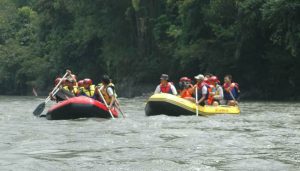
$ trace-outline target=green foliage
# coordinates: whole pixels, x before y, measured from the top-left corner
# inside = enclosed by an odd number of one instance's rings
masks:
[[[291,55],[295,56],[299,55],[300,41],[300,1],[290,0],[287,1],[285,0],[272,1],[268,0],[264,5],[262,9],[263,19],[267,26],[271,30],[271,34],[270,38],[273,43],[277,45],[284,46],[289,52],[290,50]]]
[[[61,0],[0,0],[0,86],[3,93],[25,93],[33,87],[44,89],[52,86],[49,82],[69,68],[78,74],[79,78],[89,77],[94,78],[95,82],[99,81],[102,74],[107,73],[116,81],[125,85],[144,83],[154,83],[161,73],[168,73],[174,81],[184,75],[192,77],[196,74],[210,72],[222,77],[229,72],[241,85],[245,96],[265,99],[281,97],[287,95],[299,97],[292,92],[300,92],[300,61],[299,57],[300,43],[300,4],[298,0],[170,0],[163,1],[149,0],[89,0],[83,1]],[[278,87],[290,86],[288,92],[278,92]]]

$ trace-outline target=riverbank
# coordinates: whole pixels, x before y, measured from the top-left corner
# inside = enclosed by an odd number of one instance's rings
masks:
[[[117,95],[120,97],[131,98],[141,96],[150,96],[154,91],[156,87],[159,83],[155,84],[145,83],[135,83],[132,81],[125,81],[127,82],[119,83],[115,83],[116,87]],[[243,89],[243,87],[241,87],[241,91],[240,100],[245,101],[276,101],[280,102],[284,101],[291,102],[300,101],[300,96],[296,94],[293,95],[295,96],[279,96],[275,94],[270,93],[266,94],[265,92],[256,90],[257,89],[249,90]],[[13,92],[1,93],[0,95],[19,96],[36,96],[33,92],[33,87],[25,92],[19,93]],[[51,90],[52,87],[49,87],[43,90],[39,89],[35,89],[35,92],[36,90],[38,96],[47,96]]]

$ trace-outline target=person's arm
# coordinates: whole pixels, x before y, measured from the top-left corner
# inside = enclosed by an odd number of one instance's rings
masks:
[[[198,102],[198,104],[199,104],[205,100],[205,96],[204,96],[200,98]]]
[[[219,93],[220,99],[218,100],[222,100],[224,98],[224,94],[223,89],[220,85],[219,88]]]
[[[157,94],[161,92],[160,87],[160,85],[158,85],[155,90],[154,94]]]
[[[111,104],[110,102],[109,108],[113,108],[112,107],[114,104],[116,100],[115,95],[111,96],[112,100],[111,98]]]
[[[55,101],[57,100],[55,96],[53,96],[52,92],[49,93],[50,99],[50,100]]]
[[[177,95],[178,94],[176,89],[174,85],[171,85],[172,94],[175,95]]]
[[[111,109],[114,104],[116,100],[114,91],[113,90],[111,87],[108,87],[107,90],[108,95],[111,97],[111,101],[109,105],[109,109],[110,107]]]

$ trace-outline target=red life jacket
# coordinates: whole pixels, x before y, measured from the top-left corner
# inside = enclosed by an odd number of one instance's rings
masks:
[[[224,94],[224,99],[227,100],[233,100],[233,99],[230,94],[227,90],[229,87],[230,89],[230,90],[234,98],[237,99],[239,96],[240,91],[239,89],[239,85],[236,83],[232,82],[231,84],[225,83],[223,85],[224,91],[225,89]],[[235,86],[230,86],[233,85]]]
[[[167,93],[172,94],[171,85],[171,83],[166,84],[168,85],[164,85],[160,84],[160,89],[162,93]]]
[[[231,90],[235,88],[238,90],[239,90],[239,86],[238,83],[232,82],[231,84],[225,83],[223,84],[223,88],[226,89],[230,87],[230,91]],[[231,85],[234,85],[232,88]]]

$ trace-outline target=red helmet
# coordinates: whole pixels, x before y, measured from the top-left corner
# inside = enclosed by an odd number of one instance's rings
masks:
[[[91,79],[87,78],[85,79],[84,80],[84,84],[91,85],[93,84],[91,83],[93,83]]]
[[[207,77],[204,77],[204,78],[203,82],[208,83],[209,81]]]
[[[214,83],[220,83],[220,82],[217,77],[218,76],[212,76],[209,78],[209,82],[210,81]]]
[[[180,82],[192,82],[190,81],[192,80],[187,77],[181,77],[180,80]]]
[[[56,85],[60,82],[62,78],[59,77],[55,79],[54,84]]]
[[[79,80],[78,82],[78,86],[81,87],[83,86],[84,82],[84,80]]]

